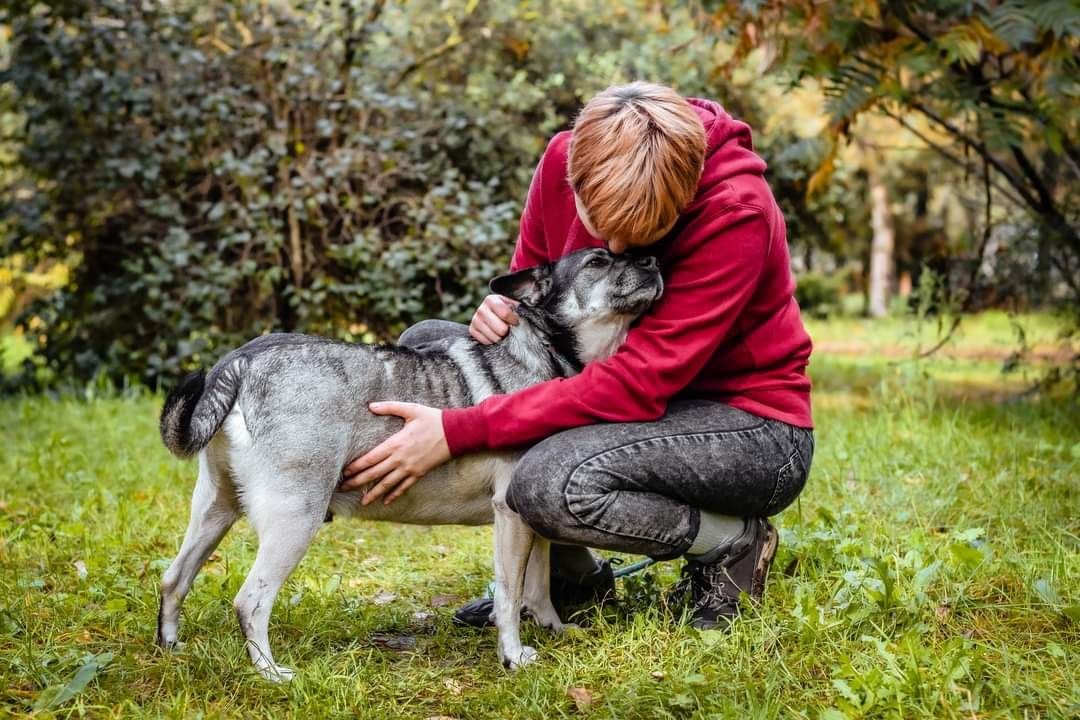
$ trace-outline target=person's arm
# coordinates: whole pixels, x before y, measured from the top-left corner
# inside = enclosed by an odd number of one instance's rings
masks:
[[[760,210],[746,206],[736,206],[694,221],[684,231],[686,240],[679,244],[680,254],[669,253],[664,297],[630,332],[626,341],[610,358],[588,364],[582,373],[574,377],[547,381],[512,394],[494,396],[471,408],[445,410],[441,416],[448,451],[454,456],[483,449],[504,449],[532,443],[559,431],[596,422],[649,421],[663,416],[669,400],[692,382],[734,327],[757,287],[770,247],[770,230]]]

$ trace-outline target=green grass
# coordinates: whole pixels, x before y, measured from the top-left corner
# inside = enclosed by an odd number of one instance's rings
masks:
[[[1076,338],[1069,345],[1062,337],[1073,325],[1067,316],[1044,313],[1010,314],[1000,311],[989,311],[963,317],[951,340],[941,353],[946,356],[959,354],[968,358],[973,353],[983,357],[1007,355],[1015,350],[1021,337],[1032,350],[1060,349],[1063,345],[1077,348]],[[920,319],[908,314],[875,319],[850,317],[826,320],[808,319],[807,326],[814,340],[836,346],[847,344],[861,344],[872,350],[889,350],[890,355],[908,355],[931,348],[944,334],[951,323],[951,317],[931,317]]]
[[[203,716],[541,718],[842,717],[1077,717],[1080,702],[1080,407],[1070,398],[1012,397],[985,361],[941,358],[920,365],[858,353],[832,357],[821,353],[813,361],[818,447],[811,478],[800,501],[777,518],[783,539],[764,604],[749,609],[731,633],[702,633],[674,625],[648,607],[678,570],[669,562],[619,588],[633,601],[587,629],[556,638],[527,626],[526,637],[543,655],[537,664],[513,675],[496,663],[493,633],[457,629],[449,620],[455,603],[481,592],[490,574],[490,529],[429,528],[338,522],[326,526],[280,597],[270,630],[277,656],[300,671],[297,680],[283,687],[260,682],[250,668],[230,604],[253,559],[254,538],[244,522],[232,531],[201,575],[184,608],[181,637],[188,645],[175,655],[153,647],[159,576],[180,544],[195,468],[170,457],[159,444],[155,424],[160,398],[151,396],[8,399],[0,409],[0,713],[108,716]],[[571,687],[586,688],[593,704],[579,708],[566,692]],[[851,328],[815,325],[814,332],[850,336]]]

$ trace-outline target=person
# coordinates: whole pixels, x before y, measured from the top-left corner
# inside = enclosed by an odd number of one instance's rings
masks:
[[[685,99],[666,86],[639,82],[608,88],[587,102],[570,131],[560,132],[549,143],[535,171],[522,215],[512,270],[543,263],[584,247],[606,247],[614,253],[647,251],[660,259],[665,292],[609,358],[588,363],[577,376],[555,379],[465,408],[443,410],[405,403],[373,403],[372,412],[400,416],[406,423],[400,431],[344,469],[343,489],[368,488],[363,502],[392,502],[433,467],[473,451],[528,447],[513,474],[506,501],[537,533],[553,541],[552,600],[585,596],[613,585],[610,567],[597,561],[587,547],[644,555],[660,560],[685,556],[676,604],[699,629],[725,625],[738,614],[740,591],[759,600],[778,536],[766,518],[786,508],[804,487],[814,448],[809,381],[805,371],[812,348],[796,302],[783,216],[764,178],[765,163],[752,149],[750,128],[711,100]],[[402,343],[427,348],[466,331],[481,343],[498,342],[516,320],[510,301],[492,294],[483,301],[468,327],[434,319],[417,324],[402,336]],[[466,622],[483,623],[491,606],[478,603],[458,613]]]

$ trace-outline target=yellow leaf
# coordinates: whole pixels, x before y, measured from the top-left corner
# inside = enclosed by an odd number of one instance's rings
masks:
[[[590,691],[583,687],[571,687],[567,689],[567,695],[573,700],[575,707],[578,712],[585,712],[591,708],[593,703],[593,697]]]
[[[818,193],[826,186],[832,175],[835,169],[835,163],[838,146],[837,142],[833,140],[829,151],[819,166],[808,180],[806,194],[808,198]]]

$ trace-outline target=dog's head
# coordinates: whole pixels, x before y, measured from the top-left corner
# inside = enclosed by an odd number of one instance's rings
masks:
[[[631,323],[647,310],[662,294],[663,285],[657,260],[651,256],[615,255],[603,249],[586,249],[569,254],[555,262],[523,270],[496,278],[490,282],[491,291],[520,301],[519,314],[526,318],[532,314],[539,314],[546,323],[559,352],[578,365],[611,355],[623,341]]]

